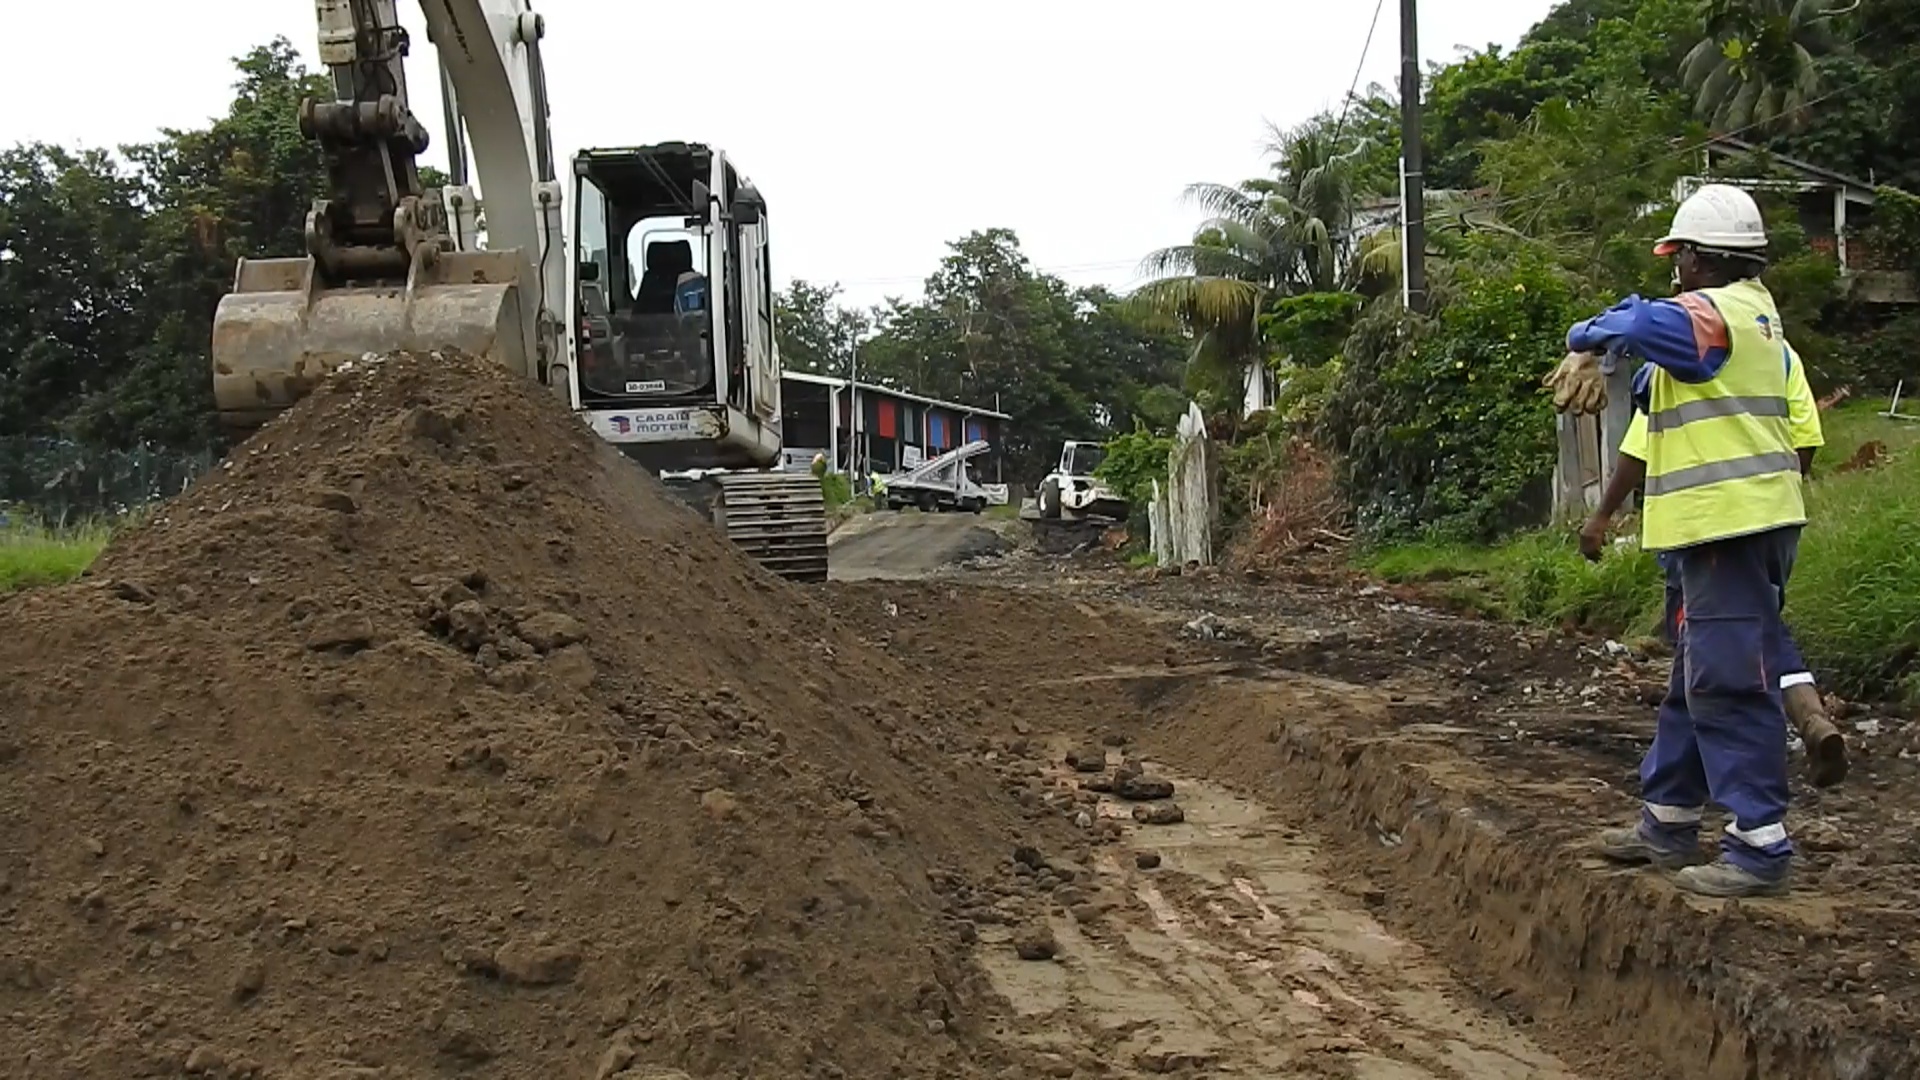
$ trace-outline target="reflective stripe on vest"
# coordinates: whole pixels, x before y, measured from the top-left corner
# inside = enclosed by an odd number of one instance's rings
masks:
[[[1670,550],[1806,522],[1797,454],[1792,445],[1782,324],[1769,292],[1755,280],[1695,293],[1689,303],[1710,302],[1727,325],[1729,357],[1716,378],[1704,383],[1686,384],[1656,367],[1649,386],[1646,497],[1643,519],[1643,546],[1652,551]]]
[[[1688,401],[1665,411],[1653,414],[1648,422],[1650,432],[1671,430],[1697,420],[1745,414],[1760,417],[1790,417],[1789,403],[1786,397],[1762,397],[1712,398]]]

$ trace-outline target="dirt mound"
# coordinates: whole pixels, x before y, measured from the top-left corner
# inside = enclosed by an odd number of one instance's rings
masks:
[[[638,1076],[666,1064],[700,1077],[966,1077],[1003,1067],[985,1033],[993,1007],[965,958],[968,907],[996,899],[965,884],[995,870],[1033,826],[889,660],[869,653],[812,597],[762,571],[545,395],[487,364],[437,355],[391,358],[339,376],[236,451],[215,474],[111,546],[86,580],[0,602],[0,1011],[8,1017],[5,1055],[19,1075],[98,1077]]]

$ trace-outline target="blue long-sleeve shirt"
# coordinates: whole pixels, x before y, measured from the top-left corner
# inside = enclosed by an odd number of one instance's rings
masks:
[[[1704,383],[1716,377],[1730,356],[1729,334],[1724,318],[1706,297],[1690,292],[1673,299],[1647,299],[1634,294],[1601,314],[1573,325],[1567,336],[1569,351],[1626,353],[1661,368],[1683,383]],[[1636,380],[1636,392],[1644,380],[1650,379],[1650,369],[1643,368]]]
[[[1650,412],[1650,389],[1654,367],[1660,367],[1682,383],[1700,383],[1716,378],[1730,356],[1730,338],[1725,320],[1711,302],[1698,293],[1684,293],[1673,299],[1646,299],[1634,294],[1602,314],[1573,325],[1568,334],[1568,349],[1583,352],[1622,352],[1648,361],[1633,374],[1631,395],[1634,405],[1644,412]],[[1783,340],[1783,365],[1791,372],[1793,360]]]

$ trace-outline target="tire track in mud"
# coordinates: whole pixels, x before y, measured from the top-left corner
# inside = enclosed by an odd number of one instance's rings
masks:
[[[1565,1050],[1584,1042],[1572,1065],[1613,1075],[1681,1080],[1898,1080],[1916,1074],[1911,1041],[1889,1039],[1841,1003],[1791,997],[1763,974],[1762,961],[1843,931],[1827,898],[1799,895],[1785,900],[1726,903],[1686,897],[1657,876],[1605,867],[1578,846],[1618,795],[1606,781],[1579,772],[1580,756],[1562,749],[1508,754],[1507,761],[1462,757],[1480,732],[1443,721],[1445,700],[1244,663],[1168,668],[1157,674],[1126,666],[1076,680],[1081,687],[1104,683],[1127,702],[1151,702],[1128,731],[1168,759],[1241,790],[1258,790],[1324,844],[1346,889],[1380,897],[1387,916],[1443,950],[1457,976]],[[1561,808],[1556,816],[1537,817],[1541,805]]]
[[[1125,804],[1103,797],[1098,816],[1125,821],[1121,841],[1093,861],[1108,902],[1083,906],[1052,921],[1060,952],[1052,964],[1023,963],[994,948],[985,952],[990,976],[1020,1018],[1012,1033],[1020,1043],[1051,1052],[1062,1077],[1092,1056],[1118,1076],[1181,1074],[1362,1080],[1583,1080],[1502,1019],[1478,1009],[1420,948],[1387,932],[1359,901],[1337,892],[1323,871],[1323,859],[1306,837],[1259,804],[1197,779],[1171,776],[1156,766],[1149,771],[1173,780],[1187,820],[1167,827],[1132,823]],[[1054,765],[1047,776],[1059,789],[1078,789],[1078,775]],[[1141,869],[1140,854],[1159,856],[1157,867]]]

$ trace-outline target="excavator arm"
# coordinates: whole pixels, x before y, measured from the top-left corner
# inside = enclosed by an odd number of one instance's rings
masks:
[[[418,157],[429,147],[428,134],[410,109],[404,60],[412,43],[397,17],[396,0],[315,0],[321,59],[331,74],[335,100],[302,102],[299,119],[302,135],[318,143],[327,166],[328,192],[307,215],[303,256],[240,260],[233,289],[216,311],[212,349],[216,405],[226,426],[248,431],[297,401],[335,367],[369,352],[455,348],[494,359],[568,396],[568,353],[559,308],[565,303],[567,255],[562,224],[562,187],[556,180],[540,51],[545,21],[523,0],[422,0],[430,41],[436,49],[446,102],[454,187],[429,191],[421,185]],[[476,178],[486,197],[487,248],[478,247],[479,206],[465,180],[469,145]]]

